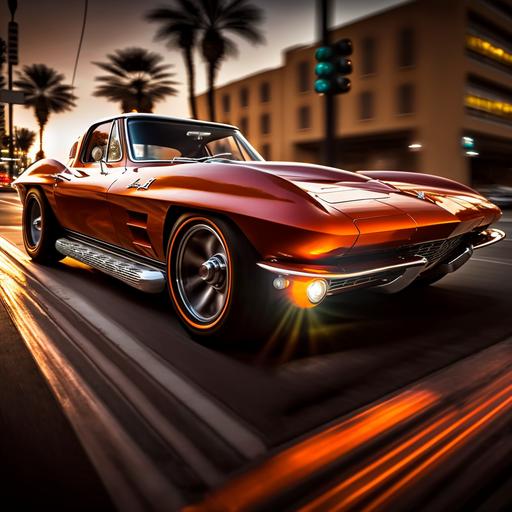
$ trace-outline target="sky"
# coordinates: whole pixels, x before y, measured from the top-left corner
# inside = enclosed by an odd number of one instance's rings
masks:
[[[75,93],[78,97],[77,106],[70,112],[51,115],[44,135],[44,149],[47,157],[65,160],[72,144],[96,119],[119,113],[119,106],[92,95],[96,85],[94,77],[101,72],[92,62],[106,61],[106,55],[117,49],[138,46],[160,53],[164,58],[164,62],[172,65],[176,80],[180,83],[178,95],[156,105],[155,113],[180,117],[188,117],[185,70],[181,54],[178,50],[166,47],[165,42],[154,42],[156,24],[145,21],[144,14],[152,8],[168,5],[173,0],[89,0],[86,28],[75,81]],[[19,0],[15,19],[19,25],[19,65],[16,70],[27,64],[42,63],[54,68],[65,75],[67,84],[71,82],[83,18],[84,0]],[[265,11],[265,20],[262,27],[266,44],[255,47],[238,40],[238,56],[225,61],[220,69],[218,83],[220,85],[261,70],[279,66],[283,50],[291,46],[314,43],[316,33],[315,0],[251,0]],[[333,26],[337,26],[404,2],[404,0],[334,0]],[[22,106],[14,106],[14,125],[38,131],[32,111]],[[199,53],[195,57],[197,76],[197,92],[201,94],[206,88],[204,66]],[[0,0],[0,37],[6,39],[7,23],[10,17],[6,0]],[[38,149],[35,144],[31,152],[32,157]]]

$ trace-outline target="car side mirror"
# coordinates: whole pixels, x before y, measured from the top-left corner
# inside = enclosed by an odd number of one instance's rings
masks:
[[[100,146],[96,146],[92,148],[91,155],[94,161],[97,162],[101,162],[101,161],[103,158],[103,151],[101,147]]]
[[[103,165],[106,164],[106,159],[105,161],[103,149],[99,146],[94,146],[91,152],[92,157],[95,162],[99,162],[100,166],[100,170],[101,174],[108,174],[105,170]]]

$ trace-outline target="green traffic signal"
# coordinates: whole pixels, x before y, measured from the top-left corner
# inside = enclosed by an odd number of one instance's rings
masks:
[[[315,67],[315,74],[319,77],[327,77],[331,75],[334,71],[335,70],[335,66],[330,62],[319,62]]]
[[[323,46],[318,48],[317,48],[315,52],[315,57],[317,61],[324,61],[328,60],[334,56],[334,53],[331,47],[327,46]]]
[[[314,84],[314,89],[316,93],[320,94],[324,94],[329,92],[331,88],[331,82],[327,79],[317,79]]]
[[[352,62],[349,56],[353,53],[352,42],[350,39],[341,39],[335,43],[317,48],[315,52],[315,57],[317,61],[315,68],[315,72],[317,79],[314,84],[314,89],[316,93],[334,95],[348,92],[351,87],[351,82],[345,75],[352,73]]]

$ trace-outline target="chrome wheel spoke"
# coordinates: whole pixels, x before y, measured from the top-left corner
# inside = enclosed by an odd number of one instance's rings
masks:
[[[195,301],[195,309],[200,312],[203,312],[206,306],[210,305],[211,298],[214,293],[214,288],[210,286],[208,286],[202,294],[198,297],[197,301]]]
[[[28,218],[27,233],[30,245],[35,248],[39,243],[41,239],[42,231],[42,213],[40,205],[38,201],[32,198],[28,203]]]
[[[219,234],[209,224],[193,224],[182,236],[179,242],[175,260],[175,276],[177,288],[181,299],[189,314],[196,320],[202,323],[208,323],[214,321],[224,310],[228,296],[227,292],[229,283],[230,269],[228,264],[227,251]]]

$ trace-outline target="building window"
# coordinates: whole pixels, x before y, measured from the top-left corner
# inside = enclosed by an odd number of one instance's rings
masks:
[[[262,103],[265,103],[270,101],[271,97],[271,92],[270,83],[268,82],[263,82],[260,86],[260,99]]]
[[[415,40],[414,33],[413,29],[409,28],[404,28],[399,32],[398,41],[398,63],[399,67],[410,67],[415,65]]]
[[[240,106],[243,108],[248,107],[249,103],[249,92],[247,88],[245,87],[240,90]]]
[[[270,114],[266,113],[261,115],[260,120],[260,128],[261,134],[265,135],[270,133],[270,125],[271,123]]]
[[[398,87],[397,92],[397,114],[410,114],[414,112],[414,105],[415,101],[414,94],[414,86],[411,84],[403,84]]]
[[[300,61],[297,66],[298,92],[306,92],[310,90],[310,61]]]
[[[222,97],[222,108],[224,113],[229,113],[230,111],[231,104],[230,100],[230,96],[228,94],[224,94]]]
[[[361,46],[362,50],[362,75],[368,75],[372,74],[376,72],[376,45],[375,38],[371,37],[367,37],[362,40]]]
[[[301,129],[306,129],[310,128],[311,124],[311,114],[310,107],[308,106],[303,106],[298,109],[298,128]]]
[[[271,156],[271,149],[270,144],[263,144],[261,147],[261,156],[266,160],[270,160]]]
[[[247,138],[248,134],[248,121],[247,117],[242,117],[241,119],[240,117],[239,126],[240,130]]]
[[[360,120],[366,120],[374,118],[374,97],[373,92],[369,91],[365,91],[360,94],[359,98],[360,102]]]

